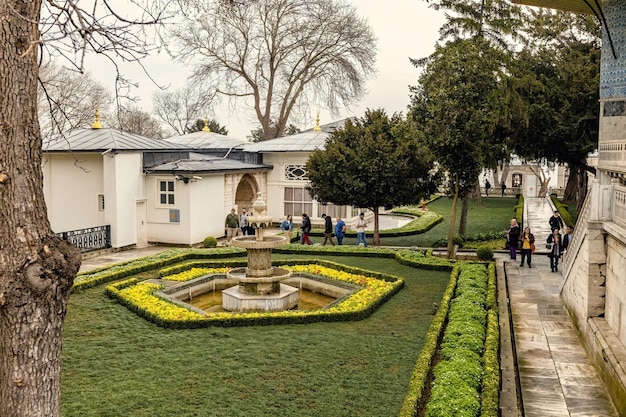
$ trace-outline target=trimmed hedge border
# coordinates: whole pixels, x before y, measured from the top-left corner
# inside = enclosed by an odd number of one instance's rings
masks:
[[[431,369],[431,364],[438,347],[439,338],[441,334],[446,321],[451,300],[454,294],[460,269],[458,264],[451,271],[449,283],[445,291],[438,309],[428,330],[426,335],[424,344],[411,375],[408,390],[398,417],[413,417],[417,415],[419,405],[428,381],[428,375]]]
[[[398,417],[415,417],[424,394],[433,358],[437,351],[439,338],[444,330],[443,360],[432,370],[436,381],[438,377],[443,379],[443,386],[434,388],[426,408],[426,415],[458,415],[456,414],[439,414],[443,410],[450,411],[454,409],[461,415],[474,415],[484,417],[497,417],[499,413],[499,394],[500,380],[499,357],[499,322],[498,324],[495,264],[489,262],[486,272],[486,279],[479,279],[478,287],[471,276],[475,274],[476,263],[460,262],[452,269],[450,282],[427,334],[425,343],[412,373],[409,388]],[[481,329],[485,329],[482,345],[476,338],[476,330],[482,335]],[[453,401],[457,401],[469,409],[457,409]],[[456,305],[454,315],[450,317],[452,304]],[[471,350],[471,348],[482,350],[482,356]],[[468,374],[459,373],[459,369],[466,369]],[[463,331],[448,335],[448,331]],[[452,358],[452,362],[446,363],[446,358]]]
[[[421,211],[421,208],[413,207],[402,207],[397,209],[392,209],[392,213],[412,215],[418,217],[405,225],[399,228],[380,230],[378,235],[381,237],[393,237],[413,235],[425,233],[444,220],[440,214],[430,211]],[[324,237],[324,229],[312,229],[308,235],[318,237]],[[356,237],[356,230],[346,230],[346,237]],[[366,236],[371,237],[375,233],[372,231],[366,231]]]
[[[575,226],[575,222],[568,210],[566,206],[562,203],[561,203],[556,194],[551,194],[550,197],[564,222],[568,226],[573,227]]]
[[[524,198],[523,194],[519,194],[517,196],[518,198],[518,202],[514,209],[516,219],[517,219],[521,229],[523,230],[524,218],[523,219],[524,207]]]
[[[300,324],[320,322],[353,321],[361,320],[369,316],[404,287],[404,280],[391,275],[335,263],[330,261],[307,259],[301,260],[275,261],[274,264],[279,266],[304,264],[309,265],[314,264],[353,274],[361,275],[393,284],[390,290],[363,308],[350,311],[339,311],[321,310],[313,312],[254,313],[240,314],[229,314],[192,318],[169,319],[153,313],[143,308],[139,305],[124,298],[120,292],[121,288],[132,285],[131,280],[127,280],[107,286],[105,292],[110,297],[145,319],[162,327],[173,329],[182,329],[203,328],[215,326],[226,327],[293,324]],[[215,267],[221,267],[225,264],[219,261],[213,262],[205,261],[192,266]],[[177,273],[175,268],[167,268],[160,271],[161,274]],[[245,265],[246,261],[232,262],[233,266]],[[191,267],[192,263],[187,263],[185,267]]]

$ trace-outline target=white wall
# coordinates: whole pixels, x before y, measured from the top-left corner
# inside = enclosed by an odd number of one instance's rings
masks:
[[[43,153],[44,194],[49,218],[53,232],[61,232],[105,225],[105,212],[98,211],[98,194],[104,194],[103,179],[103,157],[100,153],[92,154],[83,154],[79,153],[69,154]],[[105,205],[108,209],[108,202],[105,195]]]
[[[172,175],[155,175],[146,175],[146,180],[148,241],[153,242],[189,245],[201,242],[208,236],[222,237],[224,233],[224,220],[226,215],[224,211],[224,175],[200,175],[201,180],[191,180],[186,184],[180,180],[175,180],[174,205],[161,205],[159,201],[159,181],[163,180],[170,181],[174,179]],[[177,209],[180,213],[180,222],[170,222],[170,209]]]
[[[136,201],[144,198],[143,189],[142,159],[140,153],[109,153],[103,156],[104,166],[104,190],[107,201],[105,216],[106,223],[111,225],[111,241],[114,248],[137,244],[136,209]]]

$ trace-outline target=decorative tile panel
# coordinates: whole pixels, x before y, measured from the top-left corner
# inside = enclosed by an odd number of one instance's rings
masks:
[[[603,10],[617,56],[617,60],[613,55],[610,46],[607,29],[603,26],[602,37],[602,43],[603,47],[601,63],[600,98],[604,99],[626,97],[626,0],[608,0],[603,3]]]

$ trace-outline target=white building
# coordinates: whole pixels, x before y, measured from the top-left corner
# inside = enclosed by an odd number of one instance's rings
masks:
[[[106,246],[116,248],[154,243],[185,245],[199,244],[206,236],[223,237],[225,218],[233,207],[240,214],[244,208],[249,209],[259,194],[268,204],[268,213],[277,223],[292,213],[296,225],[302,213],[308,214],[314,224],[322,225],[321,215],[353,217],[350,208],[319,204],[313,200],[306,189],[307,181],[305,165],[309,152],[324,146],[329,130],[337,125],[331,124],[291,136],[254,143],[206,131],[201,131],[164,140],[151,139],[113,129],[101,128],[79,129],[44,143],[43,150],[44,192],[52,229],[86,251]]]

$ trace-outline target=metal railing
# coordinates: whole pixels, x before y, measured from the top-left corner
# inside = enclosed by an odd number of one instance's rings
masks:
[[[104,225],[95,227],[57,233],[57,236],[79,248],[81,252],[87,252],[111,247],[111,229],[110,225]]]

